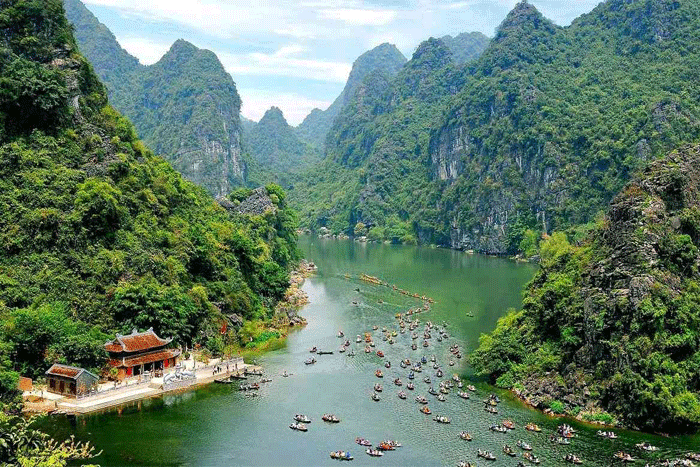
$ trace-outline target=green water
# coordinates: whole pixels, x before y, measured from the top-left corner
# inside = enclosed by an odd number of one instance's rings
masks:
[[[507,308],[519,306],[522,288],[532,276],[536,268],[505,260],[440,249],[367,244],[303,237],[299,242],[305,256],[318,264],[318,273],[304,284],[312,302],[301,311],[310,324],[289,337],[286,349],[268,354],[258,360],[274,380],[264,385],[255,399],[231,385],[214,385],[195,391],[146,401],[101,414],[70,420],[60,417],[50,418],[50,429],[57,437],[75,434],[78,439],[90,441],[105,452],[94,461],[104,466],[130,466],[335,465],[329,457],[330,450],[349,450],[355,458],[351,465],[455,465],[460,460],[476,462],[476,448],[493,450],[496,462],[478,461],[478,465],[515,466],[518,461],[501,453],[504,442],[513,445],[520,438],[531,444],[544,465],[566,465],[560,458],[569,451],[581,456],[589,466],[612,465],[612,454],[621,449],[640,455],[633,445],[645,439],[662,449],[649,459],[666,458],[699,449],[699,437],[667,438],[617,430],[621,438],[614,441],[598,439],[595,427],[569,421],[580,433],[570,446],[552,446],[546,439],[562,420],[546,417],[473,377],[463,357],[454,367],[447,366],[449,345],[456,342],[468,350],[478,342],[479,333],[490,331]],[[383,360],[355,345],[355,336],[371,329],[372,324],[396,328],[395,314],[419,303],[386,288],[357,281],[359,273],[371,274],[412,292],[422,293],[436,300],[430,312],[418,315],[421,321],[448,322],[449,341],[437,344],[434,332],[429,349],[410,350],[410,333],[399,335],[394,346],[382,341],[379,332],[373,333],[378,347],[394,365],[385,370]],[[444,403],[429,395],[422,377],[428,373],[437,387],[431,365],[413,381],[417,390],[408,392],[407,400],[400,400],[392,380],[399,375],[406,384],[408,371],[398,365],[400,358],[418,359],[422,355],[436,355],[448,378],[455,371],[477,386],[477,393],[466,401],[457,397],[455,388]],[[396,439],[405,446],[380,458],[370,458],[353,440],[360,435],[376,443],[384,439]],[[441,426],[419,412],[414,397],[419,394],[428,397],[433,414],[450,416],[453,423]],[[481,401],[489,392],[497,392],[503,400],[497,416],[484,412]],[[294,413],[303,413],[314,419],[305,434],[288,429]],[[489,425],[510,417],[519,428],[507,434],[489,432]],[[355,358],[337,352],[342,340],[335,336],[341,328],[357,350]],[[335,351],[333,355],[318,356],[316,365],[303,365],[312,346]],[[370,400],[379,367],[385,372],[380,402]],[[324,412],[336,413],[342,423],[330,426],[319,419]],[[527,432],[521,427],[530,420],[544,428],[540,434]],[[475,440],[469,443],[456,437],[462,429],[471,432]],[[278,376],[285,370],[294,374],[287,378]]]

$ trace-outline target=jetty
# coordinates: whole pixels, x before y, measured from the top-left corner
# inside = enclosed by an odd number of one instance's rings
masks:
[[[124,404],[178,392],[189,391],[225,378],[242,378],[251,373],[260,374],[262,367],[246,364],[240,356],[229,359],[213,359],[206,364],[192,360],[184,360],[175,368],[159,377],[150,377],[146,375],[127,379],[119,383],[109,382],[99,384],[95,390],[84,396],[65,396],[44,391],[35,390],[24,394],[26,412],[61,413],[75,415],[104,411]],[[177,371],[179,377],[175,377]]]

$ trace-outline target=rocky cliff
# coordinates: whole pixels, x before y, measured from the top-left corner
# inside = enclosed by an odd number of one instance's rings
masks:
[[[481,371],[491,375],[504,387],[515,387],[521,396],[537,407],[594,417],[603,408],[627,425],[639,428],[675,431],[692,430],[700,426],[700,380],[697,376],[697,360],[700,356],[700,253],[700,146],[690,146],[677,151],[651,164],[615,197],[605,218],[600,220],[588,238],[579,246],[569,245],[564,236],[552,237],[542,247],[542,267],[525,294],[523,310],[500,320],[495,333],[480,339],[481,346],[471,360]]]
[[[159,154],[166,158],[186,178],[204,187],[215,196],[225,196],[234,187],[246,183],[247,167],[241,149],[240,99],[234,82],[212,52],[199,49],[183,40],[177,41],[160,61],[150,66],[144,66],[120,47],[112,33],[78,0],[64,0],[67,16],[74,26],[79,47],[93,65],[98,75],[107,85],[112,104],[132,120],[143,140]]]

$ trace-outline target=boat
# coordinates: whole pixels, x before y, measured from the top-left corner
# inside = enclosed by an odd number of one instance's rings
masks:
[[[376,355],[380,357],[384,357],[384,353],[380,350],[377,350],[376,353]]]
[[[491,452],[479,449],[477,451],[477,456],[482,458],[486,460],[496,460],[496,458]]]
[[[536,432],[540,432],[542,431],[540,427],[536,424],[532,423],[529,423],[525,425],[525,429],[529,431]]]
[[[459,388],[463,388],[463,384],[460,380],[457,384],[458,389]]]
[[[394,381],[394,384],[397,386],[402,386],[403,383],[402,382],[400,378],[396,378]]]
[[[401,368],[406,368],[407,366],[405,362],[403,361],[401,361],[400,364]]]
[[[344,353],[346,351],[346,347],[342,346],[339,349],[339,353]]]
[[[635,445],[637,448],[648,452],[653,452],[658,450],[659,448],[650,444],[651,443],[646,442],[642,442]]]
[[[460,439],[468,441],[472,441],[472,437],[470,433],[463,431],[461,433],[460,431],[459,437]]]
[[[337,335],[338,338],[343,338],[344,336],[344,334],[342,330],[339,330],[338,334]]]
[[[476,390],[475,386],[471,385],[467,385],[467,389],[472,392],[475,392]]]
[[[401,399],[406,399],[407,397],[406,393],[402,391],[399,391],[398,393],[398,397]]]
[[[610,431],[604,431],[598,430],[597,433],[598,436],[609,439],[617,439],[618,437],[614,432]]]
[[[422,368],[418,365],[417,365],[412,368],[412,371],[418,373],[422,372]]]
[[[540,462],[539,458],[530,452],[524,452],[523,454],[523,458],[534,464],[539,464]]]
[[[429,394],[434,395],[438,395],[437,391],[435,391],[435,389],[431,386],[430,388],[429,386],[428,392]]]
[[[260,383],[267,383],[272,382],[272,379],[270,378],[262,378],[260,381]]]
[[[491,406],[487,406],[483,409],[487,412],[493,414],[498,414],[498,412],[496,408]]]
[[[315,345],[314,347],[313,347],[308,351],[311,353],[316,353],[318,349],[317,348]]]
[[[687,453],[686,453],[685,457],[687,460],[694,461],[700,461],[700,453],[696,453],[691,452]]]
[[[421,362],[422,364],[426,364],[427,362],[427,358],[424,356],[421,357]]]
[[[418,402],[422,404],[427,404],[428,402],[428,400],[423,396],[418,396],[415,398],[416,402]]]
[[[430,361],[432,362],[436,362],[436,357],[437,356],[433,355],[430,357]]]
[[[503,446],[503,452],[507,455],[512,457],[516,457],[517,453],[513,450],[513,448],[506,444],[506,445]]]
[[[306,416],[302,414],[295,414],[295,416],[293,417],[295,421],[307,424],[310,423],[311,423],[311,419]]]
[[[526,451],[531,451],[532,449],[532,447],[528,444],[526,443],[522,440],[518,440],[516,444],[518,447]]]
[[[430,415],[431,413],[431,411],[426,404],[419,409],[423,414]]]
[[[435,421],[439,423],[445,424],[449,424],[451,423],[451,419],[447,417],[443,416],[436,416],[432,419]]]
[[[216,383],[225,384],[230,384],[234,382],[234,380],[229,377],[225,377],[227,378],[216,379],[215,381]]]
[[[374,449],[368,448],[366,451],[367,454],[374,457],[380,457],[384,455],[381,451]]]
[[[417,346],[414,342],[411,347],[413,351],[414,350],[417,350]]]
[[[563,456],[563,460],[570,463],[577,464],[582,464],[583,462],[579,457],[573,454],[570,453]]]
[[[427,376],[424,378],[424,382],[428,384],[432,383],[431,382],[431,378],[428,376]]]
[[[380,397],[376,392],[372,394],[371,399],[374,401],[380,401]]]
[[[388,369],[391,368],[391,364],[390,361],[386,361],[384,366]]]
[[[304,432],[308,431],[308,428],[302,423],[293,423],[289,425],[290,428],[296,431],[300,431]]]
[[[402,447],[402,444],[394,440],[385,440],[387,441],[383,441],[383,443],[393,447],[395,448],[399,448]]]
[[[382,451],[391,451],[395,450],[395,447],[390,444],[386,442],[381,442],[376,448]]]
[[[445,396],[443,394],[440,394],[437,396],[437,400],[443,402],[446,400]]]
[[[407,383],[406,388],[409,390],[414,390],[415,388],[414,384],[412,382],[408,382],[410,383]]]
[[[429,346],[428,341],[426,340],[424,340],[422,345],[424,348]]]
[[[559,436],[559,437],[552,436],[551,439],[551,441],[556,443],[560,445],[569,445],[570,443],[569,439],[564,437]]]
[[[330,355],[334,353],[333,351],[323,351],[319,350],[318,352],[317,350],[317,355]]]
[[[460,461],[456,464],[457,466],[458,467],[476,467],[476,464],[474,464],[464,461]]]
[[[354,357],[356,354],[354,349],[350,349],[352,350],[346,355],[349,356]]]
[[[443,371],[439,369],[438,370],[436,373],[436,376],[439,378],[443,377],[444,375]]]
[[[513,421],[511,420],[506,419],[501,422],[501,425],[510,430],[514,430],[515,429],[515,425]]]
[[[452,375],[452,380],[456,383],[460,382],[460,380],[459,375],[455,373],[455,374]]]
[[[458,391],[458,396],[466,400],[467,399],[471,398],[470,397],[469,393],[462,391]]]
[[[383,374],[381,370],[376,370],[375,375],[375,376],[379,378],[383,378]]]
[[[349,454],[351,453],[344,451],[335,451],[330,453],[330,457],[333,459],[343,460],[347,460],[349,461],[354,459],[355,458]]]
[[[356,343],[361,343],[362,341],[362,339],[360,335],[357,335],[356,339]]]
[[[365,353],[371,353],[372,351],[370,347],[371,346],[365,346]]]
[[[373,325],[372,328],[372,329],[376,331],[378,328],[378,326],[377,325]]]
[[[282,377],[286,377],[290,376],[290,375],[285,369],[281,375]],[[237,378],[240,379],[240,378],[241,377]],[[233,375],[232,377],[234,377]],[[245,379],[244,377],[243,379]]]
[[[383,388],[381,384],[377,383],[374,386],[374,390],[378,392],[382,392]]]
[[[308,359],[303,362],[307,365],[315,364],[317,361],[314,357]]]
[[[507,433],[508,431],[509,430],[505,427],[501,425],[493,425],[489,427],[489,430],[492,431],[500,433]]]
[[[433,369],[437,370],[438,368],[439,370],[439,365],[436,363],[433,364]]]
[[[616,453],[615,453],[614,457],[626,463],[631,462],[635,462],[635,460],[630,454],[620,451]]]
[[[334,415],[332,414],[325,414],[322,416],[322,420],[329,423],[339,423],[340,421],[340,419]]]
[[[449,389],[448,391],[447,387],[441,385],[440,388],[440,393],[443,394],[449,394]]]
[[[369,440],[359,437],[357,437],[355,441],[356,443],[357,444],[363,446],[371,446],[372,444]]]

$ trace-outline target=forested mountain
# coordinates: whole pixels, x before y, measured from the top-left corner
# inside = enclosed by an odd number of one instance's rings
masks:
[[[595,410],[602,407],[628,426],[667,432],[694,430],[700,425],[700,379],[697,372],[700,359],[700,187],[700,145],[680,149],[652,164],[614,199],[606,216],[598,221],[591,233],[578,247],[570,245],[565,235],[559,232],[543,243],[541,269],[527,288],[522,311],[512,312],[500,320],[494,334],[481,336],[480,346],[471,359],[478,370],[491,376],[501,386],[516,389],[534,405],[576,415],[583,411],[587,418],[610,422],[612,418]]]
[[[309,227],[327,226],[334,231],[352,232],[358,223],[368,227],[371,238],[425,242],[492,253],[517,252],[525,230],[552,232],[591,221],[638,169],[682,143],[700,138],[700,70],[695,65],[700,57],[700,4],[690,0],[658,0],[650,1],[608,0],[564,28],[554,25],[528,3],[520,2],[509,14],[482,55],[468,65],[454,65],[450,51],[433,39],[420,47],[408,63],[394,79],[366,83],[366,90],[347,106],[358,111],[342,113],[330,133],[327,160],[291,195]]]
[[[366,77],[371,74],[380,74],[390,78],[396,75],[401,68],[406,63],[406,59],[393,44],[384,43],[362,54],[354,63],[350,74],[343,90],[333,103],[324,111],[315,108],[297,128],[297,133],[301,139],[321,149],[324,147],[326,137],[337,116],[348,104],[354,96],[356,91],[362,84]]]
[[[275,106],[268,110],[257,124],[249,125],[249,130],[244,135],[245,146],[255,163],[251,168],[250,179],[273,180],[283,185],[287,185],[293,182],[295,175],[320,161],[322,155],[321,151],[300,140],[293,128],[289,126],[281,110]]]
[[[490,39],[482,33],[476,32],[470,33],[462,33],[454,37],[447,35],[439,39],[449,48],[452,53],[452,59],[458,64],[463,64],[473,60],[479,57],[487,47]]]
[[[234,187],[246,182],[246,164],[241,147],[240,97],[232,79],[212,52],[200,49],[182,40],[178,40],[160,61],[151,66],[143,66],[119,46],[111,32],[78,0],[64,0],[68,18],[74,24],[79,47],[94,66],[96,72],[106,85],[113,105],[133,121],[140,136],[148,146],[168,160],[186,178],[204,187],[215,196],[225,196]]]
[[[245,320],[269,318],[277,302],[283,297],[289,282],[289,269],[297,257],[294,217],[285,206],[284,195],[278,187],[268,187],[272,208],[259,216],[242,215],[222,208],[204,189],[184,180],[167,161],[153,155],[137,137],[132,124],[108,104],[107,93],[87,60],[80,54],[60,0],[8,0],[0,10],[0,242],[0,400],[15,394],[17,373],[29,376],[41,375],[54,361],[98,370],[107,362],[103,344],[113,333],[153,327],[161,336],[173,336],[179,344],[217,345],[238,339],[234,329],[222,337],[220,327],[233,313]],[[200,52],[186,44],[177,44],[159,66],[167,71],[180,54],[196,55]]]

